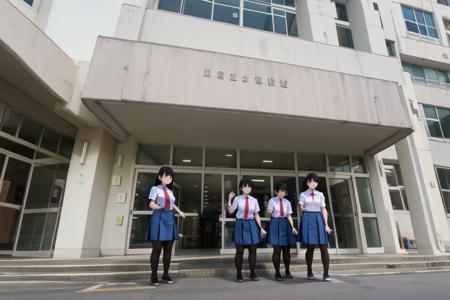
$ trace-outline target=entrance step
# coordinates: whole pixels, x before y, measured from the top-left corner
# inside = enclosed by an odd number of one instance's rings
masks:
[[[107,257],[91,259],[68,260],[46,259],[24,259],[8,258],[0,259],[0,281],[65,281],[88,282],[123,281],[147,280],[150,275],[148,256],[137,255],[139,256],[113,257]],[[435,256],[410,254],[404,255],[331,256],[330,270],[331,274],[344,274],[387,273],[401,271],[450,269],[450,255],[443,255]],[[215,256],[206,258],[202,257],[177,257],[173,259],[171,266],[171,276],[176,277],[214,277],[235,276],[234,261],[233,256]],[[262,254],[258,256],[257,275],[272,275],[274,271],[270,255]],[[290,271],[302,274],[306,273],[306,266],[303,258],[293,255]],[[322,272],[320,256],[317,252],[313,267],[314,271],[318,274]],[[243,269],[247,268],[246,262]],[[161,265],[158,270],[163,270]]]

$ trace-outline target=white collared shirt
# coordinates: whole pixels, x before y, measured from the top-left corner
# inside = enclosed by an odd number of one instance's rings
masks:
[[[158,204],[161,208],[165,209],[165,197],[164,188],[161,184],[157,186],[153,186],[150,192],[149,197],[150,200],[154,200],[156,204]],[[167,187],[167,192],[170,198],[170,210],[172,210],[175,202],[175,198],[172,191],[168,188]]]
[[[315,190],[311,190],[309,189],[300,194],[299,199],[299,204],[304,206],[304,211],[320,212],[322,207],[326,207],[325,200],[325,198],[322,192]],[[314,193],[314,195],[311,194]]]
[[[294,212],[292,212],[292,207],[290,201],[282,197],[283,211],[284,212],[283,216],[280,215],[280,197],[276,196],[278,197],[274,197],[269,201],[267,209],[272,212],[272,217],[277,218],[281,217],[286,217]]]
[[[240,195],[235,197],[232,204],[232,208],[237,210],[236,218],[239,219],[244,219],[244,213],[246,200],[244,195]],[[248,194],[249,208],[247,219],[254,219],[254,214],[259,212],[260,210],[259,204],[257,199],[249,195]]]

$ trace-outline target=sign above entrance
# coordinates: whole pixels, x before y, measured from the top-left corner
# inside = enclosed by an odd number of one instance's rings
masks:
[[[214,71],[209,68],[205,67],[203,71],[203,77],[221,80],[228,80],[232,82],[240,82],[246,84],[253,83],[257,85],[266,85],[270,87],[288,88],[288,81],[284,79],[280,79],[277,81],[274,77],[270,76],[263,77],[259,75],[254,76],[250,76],[246,74],[238,74],[233,72],[231,73],[226,73],[222,70]]]

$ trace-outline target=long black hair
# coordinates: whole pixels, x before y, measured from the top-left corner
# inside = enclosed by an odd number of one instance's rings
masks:
[[[304,187],[306,191],[309,188],[307,184],[312,181],[316,182],[319,185],[316,187],[319,187],[320,183],[320,179],[316,173],[309,173],[305,178],[304,183]]]
[[[253,182],[250,177],[246,176],[243,176],[239,183],[239,189],[241,194],[242,190],[241,189],[246,186],[248,186],[253,189]]]
[[[166,187],[172,190],[172,185],[174,181],[174,172],[172,168],[168,166],[165,165],[160,168],[154,182],[154,186],[157,186],[162,184],[161,180],[159,178],[160,175],[161,177],[165,175],[167,176],[171,176],[172,178],[172,182]]]

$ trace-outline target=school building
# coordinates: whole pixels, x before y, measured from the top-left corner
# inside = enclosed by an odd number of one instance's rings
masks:
[[[72,258],[151,253],[151,243],[144,239],[152,212],[148,208],[148,194],[159,167],[165,163],[175,170],[174,190],[178,204],[188,217],[177,220],[181,236],[175,247],[175,255],[205,255],[233,253],[232,230],[235,220],[225,209],[229,191],[236,191],[241,176],[249,175],[255,183],[253,193],[262,208],[266,207],[277,182],[286,181],[297,222],[297,198],[304,188],[303,180],[308,172],[316,172],[321,178],[319,189],[326,195],[330,226],[333,230],[329,252],[337,254],[405,253],[440,254],[450,250],[450,0],[121,0],[1,0],[0,5],[0,255]],[[270,215],[261,211],[262,223],[267,225]],[[269,252],[271,247],[262,242],[258,251]]]

